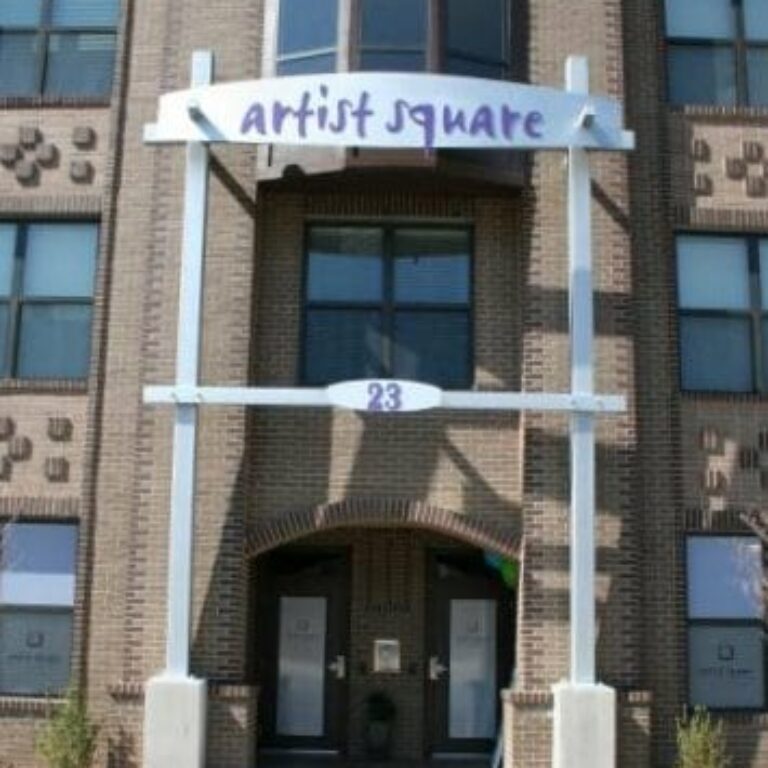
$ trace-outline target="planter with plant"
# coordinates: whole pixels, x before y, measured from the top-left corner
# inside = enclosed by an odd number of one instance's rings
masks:
[[[376,760],[387,760],[391,756],[394,726],[396,718],[396,708],[391,698],[381,691],[370,693],[366,701],[365,740],[367,756]]]
[[[98,728],[90,721],[83,696],[77,691],[70,691],[61,705],[57,706],[44,728],[37,742],[37,750],[51,768],[91,768],[97,743]]]
[[[695,709],[692,715],[687,714],[681,719],[677,721],[677,742],[678,756],[674,768],[730,768],[731,762],[726,753],[727,748],[721,721],[715,724],[706,709],[700,707]]]

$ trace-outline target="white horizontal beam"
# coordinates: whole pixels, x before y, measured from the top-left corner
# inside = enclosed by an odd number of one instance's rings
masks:
[[[568,393],[542,393],[447,391],[442,393],[439,408],[457,410],[502,411],[539,411],[573,413],[620,413],[626,411],[626,400],[623,396]],[[144,402],[148,404],[174,404],[234,406],[255,406],[329,408],[333,407],[326,390],[322,388],[270,388],[149,386],[144,388]]]

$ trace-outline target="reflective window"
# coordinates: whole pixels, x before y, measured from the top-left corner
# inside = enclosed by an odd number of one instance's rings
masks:
[[[105,98],[111,93],[116,47],[116,29],[120,8],[118,0],[3,0],[0,4],[0,96],[52,96]]]
[[[34,223],[25,224],[0,224],[0,361],[3,377],[51,379],[84,379],[88,373],[90,360],[92,305],[98,244],[98,226],[91,223]]]
[[[677,274],[681,383],[683,390],[736,392],[768,391],[768,336],[768,240],[750,237],[683,235],[677,238]]]
[[[321,73],[335,71],[338,28],[338,0],[280,0],[279,10],[277,58],[277,74],[283,75]]]
[[[37,694],[60,694],[69,685],[76,564],[77,526],[68,524],[14,523],[3,523],[0,544],[0,694],[30,695]]]
[[[509,70],[509,42],[510,38],[508,0],[445,0],[445,34],[443,71],[453,74],[503,79]]]
[[[304,354],[304,381],[314,385],[349,379],[389,376],[423,381],[449,388],[468,387],[472,379],[471,335],[471,239],[467,229],[399,226],[385,227],[347,226],[311,226],[308,236]]]
[[[665,0],[668,47],[668,83],[670,100],[675,104],[705,104],[728,105],[740,104],[763,105],[768,104],[768,6],[764,0]]]
[[[362,70],[421,71],[426,70],[427,56],[428,6],[427,0],[361,0],[360,66]]]
[[[719,709],[764,709],[766,704],[764,601],[763,592],[764,569],[762,543],[754,536],[690,536],[687,541],[688,649],[689,705]]]

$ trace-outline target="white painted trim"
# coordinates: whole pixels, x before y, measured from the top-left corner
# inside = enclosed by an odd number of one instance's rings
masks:
[[[170,404],[199,405],[298,407],[309,408],[329,408],[333,406],[326,389],[316,388],[279,388],[146,386],[144,390],[144,403],[154,405]],[[626,411],[626,399],[619,395],[599,395],[572,393],[534,393],[455,391],[443,391],[441,401],[437,408],[452,410],[517,411],[536,411],[616,414]]]

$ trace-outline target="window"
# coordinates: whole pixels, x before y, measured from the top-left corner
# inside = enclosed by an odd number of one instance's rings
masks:
[[[69,685],[74,597],[77,527],[69,524],[47,524],[9,523],[3,528],[0,543],[0,694],[59,694]]]
[[[98,225],[90,223],[35,223],[17,224],[0,222],[0,368],[4,377],[43,379],[84,379],[89,371],[92,302],[98,235]]]
[[[741,392],[768,391],[768,238],[685,235],[677,238],[677,259],[681,382],[683,390]]]
[[[389,376],[427,382],[447,388],[469,387],[472,377],[471,350],[471,307],[470,232],[460,228],[393,226],[316,226],[309,227],[308,236],[303,379],[309,384],[318,385],[341,380]]]
[[[668,44],[669,96],[673,104],[756,105],[768,105],[768,4],[763,0],[665,0]]]
[[[507,78],[510,68],[510,0],[280,0],[276,71],[278,75],[335,71],[337,67],[337,46],[340,8],[345,10],[344,17],[355,19],[348,58],[357,69],[371,71],[436,71],[461,75],[494,78]]]
[[[119,10],[119,0],[1,0],[0,5],[0,96],[107,97],[111,92],[116,42],[116,27]]]
[[[763,587],[763,554],[760,540],[751,536],[691,536],[687,542],[689,703],[693,706],[724,709],[763,709],[766,705],[766,664]]]

